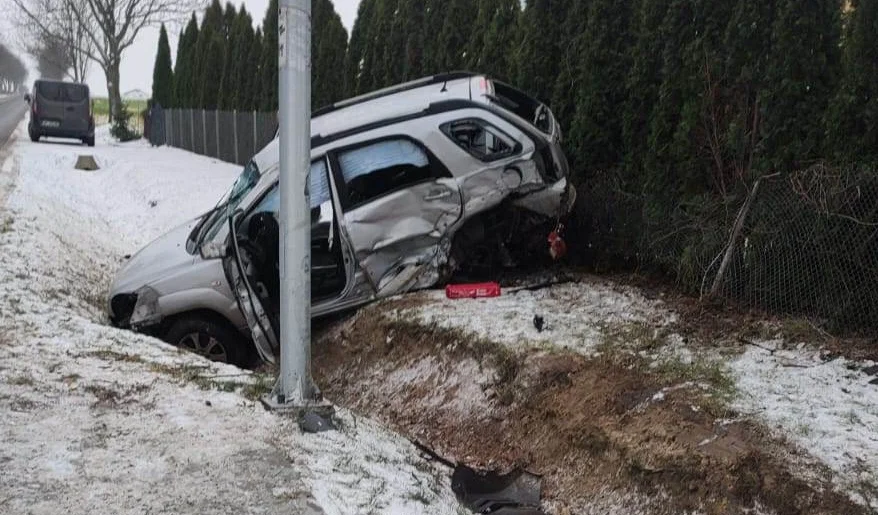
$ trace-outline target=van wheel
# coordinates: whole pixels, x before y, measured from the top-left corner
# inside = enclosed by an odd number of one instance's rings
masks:
[[[251,363],[247,342],[238,332],[223,321],[221,322],[212,317],[199,315],[181,317],[173,323],[163,339],[169,343],[182,349],[190,351],[214,361],[228,363],[243,367],[248,367]]]
[[[82,139],[83,143],[90,147],[94,147],[95,145],[95,141],[94,136],[93,136]]]
[[[36,133],[32,130],[29,130],[29,136],[32,142],[38,142],[40,138],[40,134]]]

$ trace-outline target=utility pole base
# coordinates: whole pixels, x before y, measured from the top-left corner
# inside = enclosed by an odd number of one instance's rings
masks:
[[[332,404],[322,401],[312,401],[299,404],[291,402],[281,402],[275,394],[264,395],[260,400],[265,409],[282,415],[296,418],[298,424],[303,431],[309,433],[316,433],[337,429],[334,420],[335,408]]]

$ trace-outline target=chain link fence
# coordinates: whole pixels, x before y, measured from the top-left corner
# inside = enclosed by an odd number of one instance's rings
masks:
[[[798,172],[771,175],[722,199],[712,195],[695,196],[685,203],[665,201],[654,192],[644,193],[626,185],[623,173],[603,172],[577,185],[579,196],[575,214],[568,228],[572,257],[600,272],[638,270],[645,272],[656,271],[674,278],[681,291],[732,301],[740,305],[776,314],[804,317],[832,332],[874,334],[878,331],[878,176],[873,169],[852,169],[838,170],[819,165]]]
[[[275,137],[278,125],[276,113],[205,110],[199,109],[163,109],[157,106],[151,108],[147,115],[145,131],[150,143],[157,146],[168,145],[225,161],[243,165]]]
[[[838,171],[819,165],[796,173],[766,177],[756,183],[740,210],[725,247],[707,268],[702,285],[702,293],[716,295],[775,313],[798,315],[814,319],[831,330],[841,331],[878,329],[878,180],[873,171],[848,170]]]

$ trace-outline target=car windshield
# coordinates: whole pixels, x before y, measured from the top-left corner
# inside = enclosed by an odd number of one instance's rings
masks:
[[[240,203],[257,184],[260,177],[260,173],[255,162],[250,161],[230,189],[213,209],[203,217],[196,231],[198,235],[196,239],[199,245],[206,241],[212,240],[217,234],[230,214],[236,210]]]

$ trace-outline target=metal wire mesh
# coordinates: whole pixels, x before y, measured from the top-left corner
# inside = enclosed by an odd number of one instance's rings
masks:
[[[841,171],[815,166],[806,170],[765,180],[755,192],[749,211],[745,216],[740,234],[733,242],[724,271],[720,259],[708,270],[705,284],[719,280],[714,291],[721,296],[775,313],[800,315],[813,318],[834,330],[873,330],[878,328],[878,177],[867,171],[851,170]]]

